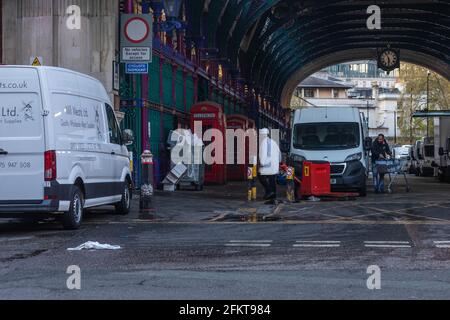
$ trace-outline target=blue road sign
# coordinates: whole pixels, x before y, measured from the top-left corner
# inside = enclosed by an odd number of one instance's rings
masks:
[[[146,63],[127,63],[126,66],[126,73],[129,74],[148,74],[149,70],[148,64]]]

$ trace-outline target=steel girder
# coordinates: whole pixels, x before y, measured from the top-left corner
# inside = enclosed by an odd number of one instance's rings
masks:
[[[279,99],[284,86],[289,79],[305,65],[334,52],[356,49],[375,49],[387,46],[417,52],[450,65],[450,1],[428,0],[421,1],[415,0],[408,1],[400,0],[383,1],[363,0],[325,0],[321,1],[301,0],[196,0],[187,2],[189,7],[191,2],[197,9],[201,7],[200,20],[197,16],[190,32],[194,34],[198,33],[205,37],[207,46],[219,48],[219,57],[227,63],[229,68],[235,70],[239,69],[242,75],[265,96],[275,100]],[[368,18],[367,8],[374,3],[382,8],[382,30],[370,30],[365,26]],[[273,9],[283,5],[295,7],[297,11],[284,13],[286,17],[273,15]],[[187,9],[191,14],[195,10]]]

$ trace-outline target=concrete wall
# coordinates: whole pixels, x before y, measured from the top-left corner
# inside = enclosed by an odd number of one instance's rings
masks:
[[[110,94],[113,101],[114,96],[113,87],[113,62],[118,45],[118,27],[119,29],[118,6],[119,0],[3,0],[3,64],[17,64],[30,65],[30,59],[36,56],[42,57],[44,65],[63,67],[88,74],[102,81]],[[78,5],[81,9],[81,30],[71,30],[66,26],[69,15],[65,12],[70,5]]]

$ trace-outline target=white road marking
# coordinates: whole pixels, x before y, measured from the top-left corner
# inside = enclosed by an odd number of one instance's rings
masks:
[[[229,243],[225,244],[225,246],[230,247],[270,247],[273,240],[230,240]]]
[[[28,237],[22,237],[4,238],[0,238],[0,240],[3,240],[7,242],[20,241],[30,240],[34,238],[34,236],[30,236]]]
[[[295,247],[303,247],[308,248],[306,247],[313,248],[336,248],[341,246],[341,241],[319,241],[303,240],[299,240],[292,246]]]
[[[231,240],[228,242],[233,243],[271,243],[274,241],[272,240]]]
[[[450,248],[450,241],[433,241],[437,249],[438,248],[444,249],[449,248]]]
[[[225,246],[232,247],[269,247],[272,245],[270,244],[264,244],[258,243],[260,244],[254,243],[227,243],[229,244],[225,244]]]
[[[408,244],[409,246],[410,242],[408,241],[364,241],[365,244]]]
[[[398,245],[380,244],[365,244],[365,247],[372,248],[411,248],[411,246],[409,245]]]
[[[333,248],[340,247],[340,244],[294,244],[293,247],[303,247],[320,248],[325,248],[325,247],[329,248]]]
[[[408,241],[364,241],[364,246],[368,248],[412,248],[411,243]]]
[[[339,244],[342,242],[340,241],[312,241],[308,240],[308,241],[303,240],[299,240],[295,242],[298,243],[320,243],[335,244]]]

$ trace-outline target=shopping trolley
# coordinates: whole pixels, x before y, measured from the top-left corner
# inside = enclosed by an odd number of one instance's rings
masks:
[[[397,159],[381,160],[375,162],[378,167],[379,172],[383,172],[389,176],[389,183],[387,187],[388,193],[393,193],[392,187],[396,180],[399,175],[403,175],[405,181],[406,187],[406,193],[411,191],[408,181],[407,177],[408,167],[408,160],[400,158],[401,159]]]

